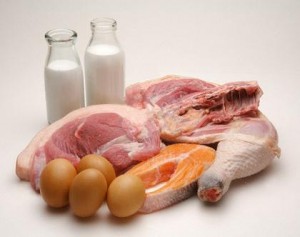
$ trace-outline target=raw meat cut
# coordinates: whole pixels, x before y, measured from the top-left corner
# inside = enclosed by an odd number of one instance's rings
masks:
[[[229,83],[219,86],[213,85],[200,80],[196,83],[197,79],[187,79],[183,77],[167,77],[159,80],[155,80],[151,82],[139,83],[132,85],[126,92],[126,100],[129,105],[139,108],[146,107],[153,112],[160,123],[161,131],[161,138],[166,141],[177,142],[180,136],[193,136],[198,134],[198,130],[211,124],[218,124],[230,122],[234,117],[249,115],[253,116],[258,112],[259,100],[262,94],[262,91],[256,82],[235,82]],[[198,85],[197,89],[191,92],[190,88],[191,80],[193,85]],[[139,97],[135,94],[144,95]],[[176,95],[182,95],[179,97]]]
[[[185,96],[195,92],[201,92],[207,89],[216,87],[216,84],[211,83],[203,81],[199,79],[179,76],[169,75],[164,77],[157,79],[134,84],[126,88],[126,102],[127,104],[137,108],[145,108],[149,106],[154,106],[163,107],[169,104],[175,103]]]
[[[127,103],[138,108],[147,108],[154,113],[160,124],[162,140],[170,142],[180,142],[204,144],[218,144],[216,160],[209,170],[205,172],[198,182],[198,195],[201,200],[213,202],[218,201],[227,191],[232,180],[248,176],[256,173],[260,171],[270,164],[273,158],[280,155],[280,149],[278,146],[278,138],[276,130],[269,120],[258,110],[259,102],[262,92],[259,86],[256,82],[235,82],[222,85],[213,85],[194,91],[186,90],[185,77],[178,77],[176,78],[168,78],[168,84],[160,85],[165,79],[160,79],[132,85],[126,94],[127,98]],[[140,91],[143,96],[137,97],[131,93]],[[182,96],[168,96],[174,92],[174,87],[176,87],[176,95]],[[206,85],[202,80],[200,84]],[[159,91],[159,97],[155,91]]]
[[[101,154],[111,161],[118,174],[132,165],[156,155],[163,146],[161,140],[173,143],[182,142],[187,143],[210,144],[217,143],[216,161],[203,175],[198,181],[198,195],[201,200],[213,202],[218,201],[226,193],[232,180],[254,174],[268,166],[274,157],[280,155],[280,149],[278,145],[278,138],[276,130],[269,120],[258,110],[259,102],[262,92],[257,82],[236,82],[218,85],[197,79],[177,76],[169,76],[159,79],[135,84],[129,87],[126,92],[126,102],[132,106],[120,105],[103,105],[91,106],[73,112],[39,132],[21,154],[17,157],[16,172],[20,179],[30,180],[34,189],[39,190],[39,176],[42,169],[51,159],[61,157],[69,159],[75,166],[83,155],[91,153]]]
[[[209,137],[201,138],[201,134],[196,140],[199,144],[202,139],[206,142],[210,142],[219,141],[217,148],[215,161],[212,165],[198,180],[198,196],[202,201],[215,202],[220,200],[227,191],[230,185],[233,180],[249,176],[259,172],[268,166],[275,157],[280,155],[280,150],[278,146],[278,138],[277,133],[274,127],[266,117],[259,113],[258,117],[244,117],[233,121],[228,124],[222,126],[220,130],[216,127],[220,125],[215,125],[215,131],[219,132],[209,134]]]
[[[75,165],[79,162],[80,158],[87,154],[94,153],[100,154],[107,158],[114,166],[116,172],[120,172],[132,165],[155,155],[160,151],[162,144],[160,140],[160,133],[158,125],[145,110],[140,110],[124,105],[96,105],[80,109],[73,112],[42,130],[36,135],[30,143],[18,157],[16,167],[16,172],[20,179],[30,180],[33,187],[37,190],[39,189],[39,177],[42,169],[50,160],[60,157],[68,159]]]
[[[252,116],[256,114],[259,106],[259,99],[262,93],[256,82],[236,82],[234,83],[230,83],[200,92],[185,96],[181,100],[174,104],[167,105],[156,113],[157,117],[160,122],[161,132],[161,136],[164,140],[173,141],[177,141],[181,135],[188,136],[186,135],[195,136],[198,132],[198,130],[211,124],[224,124],[239,116],[251,115]]]
[[[139,211],[139,212],[148,213],[153,212],[172,205],[190,197],[195,194],[197,187],[197,180],[202,173],[213,163],[215,156],[215,150],[211,147],[195,144],[179,143],[167,146],[160,151],[160,153],[155,156],[132,167],[127,173],[140,177],[146,188],[146,198],[143,205]]]

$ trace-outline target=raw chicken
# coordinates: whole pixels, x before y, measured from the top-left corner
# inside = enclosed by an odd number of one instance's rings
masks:
[[[180,142],[204,144],[218,144],[216,160],[209,170],[205,172],[198,182],[198,195],[201,200],[213,202],[218,201],[227,191],[232,180],[248,176],[256,173],[260,171],[270,164],[273,158],[280,155],[280,150],[278,146],[278,138],[276,130],[268,119],[259,112],[258,107],[262,91],[256,82],[238,82],[228,83],[220,86],[212,84],[199,80],[199,88],[193,91],[189,91],[189,80],[185,84],[186,78],[182,77],[168,77],[167,83],[164,83],[164,78],[132,85],[126,93],[127,98],[126,100],[130,105],[149,109],[159,121],[161,129],[161,137],[164,141],[173,142]],[[143,96],[138,97],[132,94],[133,91]],[[205,86],[201,91],[201,85]],[[155,91],[159,91],[159,96]]]
[[[80,158],[87,154],[94,153],[100,154],[107,158],[113,165],[117,172],[120,172],[132,165],[155,155],[160,151],[162,144],[160,140],[160,133],[158,125],[154,119],[144,110],[140,110],[124,105],[96,105],[80,109],[73,112],[42,130],[36,135],[30,143],[18,157],[16,167],[16,172],[20,179],[26,180],[30,180],[33,187],[37,190],[39,189],[39,179],[41,171],[46,164],[52,159],[61,157],[69,160],[75,165],[79,162]]]
[[[164,78],[131,85],[126,92],[126,102],[133,107],[122,105],[105,105],[91,106],[73,112],[39,132],[21,154],[17,158],[16,172],[20,179],[30,180],[33,187],[37,190],[39,189],[39,175],[46,163],[55,158],[62,157],[68,159],[76,165],[82,156],[91,153],[101,154],[112,162],[118,174],[134,164],[152,157],[158,153],[163,145],[160,140],[175,143],[179,142],[205,144],[218,143],[216,161],[203,175],[198,182],[198,195],[201,200],[213,202],[218,201],[226,193],[232,180],[248,176],[260,171],[270,164],[273,158],[280,155],[277,133],[270,121],[259,112],[258,107],[262,91],[256,82],[236,82],[218,85],[193,78],[188,78],[176,76],[168,76]]]
[[[212,141],[218,140],[219,142],[217,147],[215,163],[198,179],[198,196],[202,201],[215,202],[220,200],[227,191],[232,181],[233,180],[249,176],[259,172],[268,166],[276,155],[278,158],[280,154],[280,150],[278,146],[278,138],[276,130],[266,117],[265,117],[260,113],[258,117],[246,117],[235,120],[226,125],[228,127],[221,132],[211,136]]]

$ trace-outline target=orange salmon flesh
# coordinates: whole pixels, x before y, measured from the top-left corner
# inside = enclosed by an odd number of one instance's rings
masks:
[[[213,162],[215,158],[215,151],[213,148],[203,145],[179,143],[177,144],[169,145],[162,149],[159,154],[151,158],[136,165],[126,172],[129,174],[135,175],[141,178],[146,188],[146,198],[143,206],[139,211],[146,213],[153,212],[172,205],[189,197],[196,193],[196,181],[201,175]]]

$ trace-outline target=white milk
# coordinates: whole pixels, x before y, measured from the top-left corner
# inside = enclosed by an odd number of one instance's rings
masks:
[[[93,45],[88,47],[85,55],[85,71],[86,101],[86,105],[98,104],[111,103],[122,103],[124,94],[124,55],[122,51],[117,46],[105,44],[99,44],[97,45]]]
[[[61,118],[71,111],[79,108],[84,106],[84,100],[83,77],[83,73],[81,68],[76,62],[68,60],[56,60],[49,63],[45,69],[45,82],[46,96],[47,108],[48,122],[51,123]]]

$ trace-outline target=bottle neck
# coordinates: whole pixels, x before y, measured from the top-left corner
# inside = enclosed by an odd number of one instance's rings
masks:
[[[77,54],[77,52],[75,48],[75,42],[77,37],[77,33],[75,31],[64,29],[56,29],[50,31],[45,34],[45,39],[47,40],[48,44],[48,55],[47,62],[50,63],[51,61],[60,60],[66,60],[73,61],[77,63],[79,63],[79,58]]]
[[[65,44],[57,43],[51,43],[53,44],[49,44],[49,55],[50,53],[52,57],[63,58],[69,58],[74,57],[75,54],[76,56],[76,50],[74,44],[70,43],[63,43]]]
[[[91,39],[90,45],[93,44],[118,44],[118,41],[116,35],[117,24],[115,20],[110,18],[98,18],[91,21],[92,38]]]
[[[53,45],[62,46],[66,45],[67,46],[75,44],[75,42],[77,38],[77,34],[75,31],[67,29],[56,29],[48,31],[45,35],[45,38],[49,45]]]
[[[97,43],[106,44],[118,44],[118,41],[116,36],[115,31],[106,31],[104,32],[100,30],[94,30],[96,31],[92,32],[92,36],[91,43],[94,44],[99,44]]]

